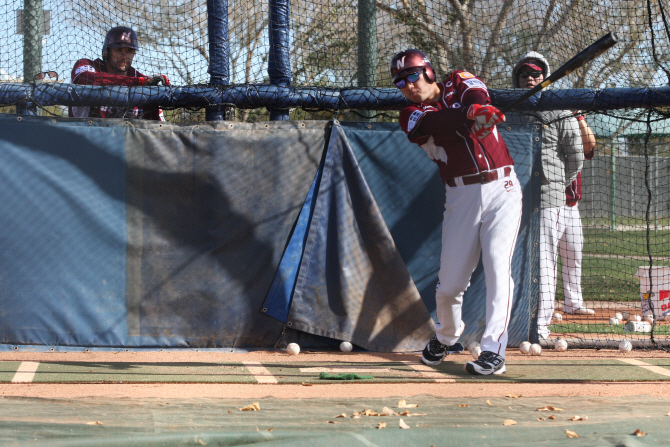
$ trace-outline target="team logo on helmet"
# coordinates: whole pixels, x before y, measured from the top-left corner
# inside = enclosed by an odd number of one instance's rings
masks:
[[[404,56],[396,61],[396,69],[399,70],[403,69],[404,67],[405,60],[406,56]]]

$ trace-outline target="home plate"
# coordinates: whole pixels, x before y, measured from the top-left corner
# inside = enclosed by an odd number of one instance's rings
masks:
[[[338,367],[320,367],[300,368],[300,372],[320,373],[323,372],[334,373],[369,373],[390,372],[389,368],[367,368],[351,367],[342,366]]]

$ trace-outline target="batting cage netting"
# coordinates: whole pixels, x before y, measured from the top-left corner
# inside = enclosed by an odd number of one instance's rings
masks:
[[[574,346],[608,346],[626,338],[643,347],[670,348],[670,86],[670,6],[666,0],[293,0],[289,2],[150,0],[140,2],[125,0],[4,0],[0,22],[0,112],[65,117],[69,107],[116,107],[125,119],[132,107],[161,108],[168,122],[183,123],[220,119],[249,123],[271,120],[322,120],[395,122],[406,101],[391,82],[389,63],[394,54],[406,48],[418,48],[428,55],[441,80],[454,69],[466,69],[484,80],[496,106],[520,95],[518,76],[524,57],[550,73],[606,33],[613,30],[620,40],[611,50],[557,82],[508,116],[510,122],[534,123],[547,134],[552,127],[579,126],[579,141],[566,142],[586,154],[578,179],[565,190],[543,198],[539,213],[539,278],[536,301],[531,306],[531,333],[549,342],[564,337]],[[139,44],[132,66],[146,75],[165,74],[171,85],[143,86],[83,86],[70,83],[77,60],[100,58],[106,33],[115,26],[129,26],[137,32]],[[436,278],[436,269],[425,274]]]

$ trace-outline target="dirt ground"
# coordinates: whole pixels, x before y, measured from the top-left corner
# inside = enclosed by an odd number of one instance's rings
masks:
[[[647,395],[655,397],[667,397],[670,393],[670,382],[614,383],[610,382],[566,383],[486,383],[485,377],[481,383],[427,383],[373,384],[365,383],[312,385],[220,384],[44,384],[0,384],[0,396],[55,398],[105,397],[116,398],[259,398],[267,397],[284,398],[331,398],[362,397],[377,398],[396,396],[432,395],[442,397],[480,397],[503,396],[510,393],[527,397],[558,396],[612,396]],[[420,354],[313,352],[303,352],[297,356],[292,356],[280,351],[255,351],[246,353],[203,352],[183,351],[144,352],[76,352],[66,353],[6,352],[0,353],[0,361],[67,362],[94,362],[98,363],[119,362],[177,363],[182,362],[238,362],[247,361],[270,362],[341,362],[420,361]],[[670,358],[670,353],[662,351],[634,351],[627,354],[614,350],[588,350],[575,349],[565,352],[543,351],[542,358],[560,358],[564,360],[586,360],[628,357],[637,359],[654,358]],[[516,349],[509,349],[507,359],[523,357]],[[464,362],[471,358],[467,352],[455,358]]]

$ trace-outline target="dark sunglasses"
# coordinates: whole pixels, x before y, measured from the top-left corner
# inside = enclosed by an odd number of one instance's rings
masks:
[[[396,87],[400,89],[404,88],[407,84],[408,82],[411,83],[415,83],[420,79],[420,75],[424,72],[416,72],[418,73],[411,74],[395,82]]]
[[[539,78],[542,74],[542,72],[537,71],[533,71],[531,72],[523,72],[519,73],[519,77],[524,78],[531,77],[535,78]]]

